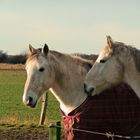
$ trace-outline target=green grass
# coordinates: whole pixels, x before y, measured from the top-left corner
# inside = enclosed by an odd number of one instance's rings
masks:
[[[25,71],[5,71],[1,70],[0,73],[0,125],[7,126],[4,124],[11,125],[15,124],[19,125],[24,124],[28,125],[33,124],[38,124],[39,122],[41,107],[41,99],[38,103],[36,107],[37,108],[29,108],[25,106],[22,102],[22,98],[24,86],[26,78],[26,74]],[[60,114],[59,107],[58,103],[51,93],[49,93],[48,103],[47,116],[47,122],[53,121],[60,120]]]

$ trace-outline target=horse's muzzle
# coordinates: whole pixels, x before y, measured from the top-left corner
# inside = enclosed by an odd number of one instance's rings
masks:
[[[34,102],[32,97],[30,96],[29,96],[27,101],[26,104],[26,105],[31,107],[34,108],[35,107],[37,102]]]
[[[84,83],[84,89],[85,93],[89,96],[91,96],[94,90],[94,87],[90,86],[88,87],[86,83]]]

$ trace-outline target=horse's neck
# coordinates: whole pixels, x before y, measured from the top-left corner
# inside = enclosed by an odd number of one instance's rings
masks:
[[[57,69],[55,73],[56,73],[56,81],[54,82],[54,86],[52,87],[52,91],[55,97],[56,97],[60,104],[60,107],[65,114],[67,114],[69,113],[81,104],[87,97],[87,96],[84,91],[83,84],[83,82],[87,73],[87,70],[83,67],[85,66],[75,64],[74,62],[65,62],[61,60],[60,64],[59,62],[59,66]]]
[[[124,82],[131,86],[131,87],[135,92],[140,99],[140,72],[137,71],[136,66],[134,62],[134,58],[133,60],[132,56],[128,57],[129,60],[127,61],[126,59],[124,66],[125,64],[125,68],[124,72],[125,70],[124,75]]]

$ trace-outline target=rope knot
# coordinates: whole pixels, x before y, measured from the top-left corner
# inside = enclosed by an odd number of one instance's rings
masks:
[[[110,139],[114,140],[114,134],[113,134],[110,132],[106,132],[107,139],[108,138],[112,138]]]
[[[66,134],[71,136],[72,138],[74,136],[73,132],[73,128],[74,124],[79,123],[80,122],[79,113],[78,114],[71,116],[70,115],[64,116],[64,120],[63,121],[66,133]]]

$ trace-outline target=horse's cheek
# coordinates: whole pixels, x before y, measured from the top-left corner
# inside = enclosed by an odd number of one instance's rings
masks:
[[[53,78],[50,73],[46,72],[45,74],[44,72],[43,81],[43,86],[45,89],[48,88],[46,89],[50,88],[52,82],[52,78]]]

